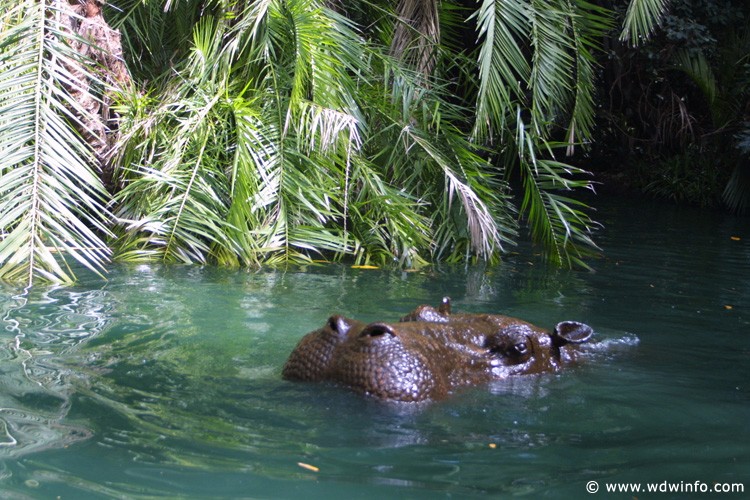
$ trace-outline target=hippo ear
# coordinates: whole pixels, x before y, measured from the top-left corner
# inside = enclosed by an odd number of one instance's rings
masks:
[[[448,315],[451,314],[451,301],[450,297],[447,296],[442,299],[440,306],[438,308],[438,312],[444,315]]]
[[[328,327],[336,333],[341,335],[346,334],[352,325],[350,320],[344,316],[338,315],[332,315],[328,320]]]
[[[396,334],[393,328],[389,325],[385,323],[372,323],[363,329],[359,337],[379,337],[385,335],[395,337]]]
[[[588,341],[593,336],[594,332],[590,326],[576,321],[564,321],[557,324],[554,331],[554,336],[560,345],[564,345],[568,343],[580,344]]]

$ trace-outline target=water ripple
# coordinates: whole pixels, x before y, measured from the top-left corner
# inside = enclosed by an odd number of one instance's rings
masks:
[[[0,299],[0,311],[3,327],[0,337],[0,389],[0,456],[21,456],[44,449],[64,446],[90,436],[90,430],[63,422],[68,414],[71,404],[70,397],[74,390],[70,380],[70,369],[59,364],[59,356],[79,347],[102,332],[111,321],[111,310],[106,293],[100,289],[82,291],[71,288],[53,286],[10,294]]]

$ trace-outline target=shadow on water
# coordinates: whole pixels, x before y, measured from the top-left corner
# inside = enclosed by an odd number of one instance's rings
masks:
[[[580,498],[587,481],[703,481],[748,482],[750,423],[749,368],[750,238],[745,221],[664,208],[613,205],[603,214],[607,229],[600,238],[606,256],[593,264],[597,273],[553,270],[519,254],[496,268],[436,269],[415,273],[330,266],[285,272],[247,273],[210,268],[145,266],[114,268],[108,282],[85,281],[74,287],[34,288],[27,292],[5,288],[0,299],[0,498],[286,498],[290,496],[380,498],[385,495],[417,498],[527,495],[533,497]],[[366,321],[393,320],[422,303],[434,303],[450,295],[456,311],[505,313],[548,327],[565,318],[593,324],[601,341],[588,349],[589,362],[564,373],[517,378],[461,391],[446,401],[421,405],[390,405],[363,398],[331,385],[289,383],[280,379],[281,366],[298,339],[337,312]]]

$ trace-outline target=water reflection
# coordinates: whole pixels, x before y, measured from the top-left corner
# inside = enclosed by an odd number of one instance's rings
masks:
[[[103,331],[111,321],[112,309],[107,303],[106,293],[100,290],[80,291],[62,286],[23,291],[16,291],[6,288],[7,295],[0,299],[0,312],[3,324],[2,341],[0,345],[0,425],[0,456],[16,457],[54,447],[62,447],[90,436],[90,430],[65,421],[70,409],[73,387],[68,369],[58,364],[59,357],[74,350]]]

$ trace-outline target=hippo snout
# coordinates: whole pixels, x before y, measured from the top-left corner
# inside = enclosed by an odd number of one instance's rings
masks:
[[[364,326],[361,322],[339,315],[333,315],[327,321],[324,326],[319,329],[309,333],[302,338],[286,362],[281,375],[287,380],[308,381],[320,381],[329,380],[331,369],[338,357],[339,348],[348,341],[349,336],[357,336]]]
[[[427,349],[419,348],[409,344],[414,342],[415,338],[408,338],[406,344],[393,325],[385,323],[373,323],[364,327],[356,339],[352,341],[348,348],[343,350],[334,367],[331,375],[334,381],[344,381],[347,386],[358,392],[381,399],[408,402],[437,399],[445,395],[445,383],[443,375],[434,367],[432,362],[426,355]]]

